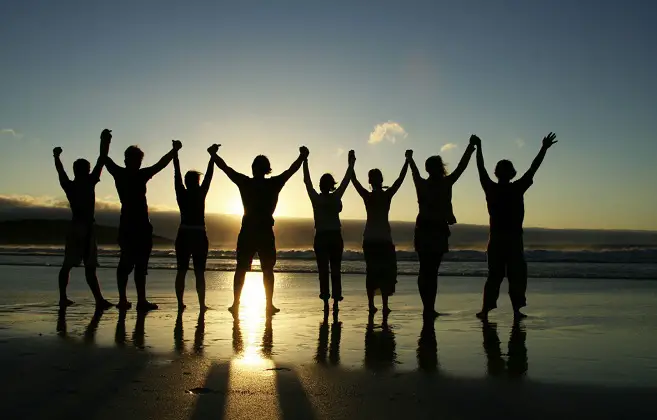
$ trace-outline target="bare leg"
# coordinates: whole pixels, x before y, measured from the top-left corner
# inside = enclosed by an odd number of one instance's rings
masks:
[[[368,306],[370,314],[371,314],[375,313],[378,309],[376,308],[374,304],[374,300],[375,290],[368,289],[367,292],[368,302]]]
[[[239,310],[240,300],[241,294],[245,279],[246,274],[246,270],[242,268],[237,268],[234,277],[234,298],[232,306],[228,310],[234,314],[236,314]]]
[[[383,310],[384,317],[385,316],[387,316],[391,311],[388,304],[389,296],[382,294]]]
[[[98,280],[96,271],[96,267],[85,267],[85,277],[88,285],[91,290],[93,295],[95,299],[96,305],[98,309],[109,309],[112,305],[109,301],[105,300],[102,294]]]
[[[268,314],[274,314],[281,311],[273,305],[274,281],[274,273],[273,268],[263,268],[263,279],[265,291],[266,299],[266,306]]]
[[[71,306],[74,302],[68,299],[66,289],[67,291],[67,287],[69,280],[69,275],[72,267],[67,265],[63,265],[60,270],[58,279],[59,289],[59,296],[60,294],[59,305],[62,307]]]
[[[205,298],[206,286],[204,272],[206,271],[202,268],[198,269],[195,269],[196,285],[196,289],[199,301],[200,311],[203,312],[207,309]]]
[[[120,261],[117,270],[117,286],[119,294],[119,302],[117,306],[120,309],[130,309],[131,304],[128,300],[126,291],[130,273],[132,272],[132,267],[125,264]]]
[[[184,302],[184,297],[185,279],[187,271],[186,269],[178,269],[175,282],[175,286],[176,294],[178,305],[178,311],[184,310],[185,307]]]
[[[140,269],[137,268],[135,271],[134,278],[137,291],[138,298],[137,309],[139,311],[147,311],[159,309],[157,305],[148,301],[146,298],[146,281],[147,273],[146,268]]]

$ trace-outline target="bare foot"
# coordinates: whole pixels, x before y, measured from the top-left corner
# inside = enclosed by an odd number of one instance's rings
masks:
[[[373,314],[377,312],[378,310],[379,309],[374,306],[369,306],[369,310],[368,308],[370,314]]]
[[[233,304],[233,306],[229,307],[228,310],[234,317],[238,316],[239,312],[239,304],[237,303],[238,304]]]
[[[136,307],[137,311],[145,312],[158,309],[158,305],[155,304],[147,301],[142,301],[144,302],[139,302]]]
[[[272,315],[277,313],[280,312],[280,309],[279,309],[272,305],[268,305],[268,306],[266,311],[268,315]]]
[[[488,311],[483,310],[476,314],[476,317],[482,320],[487,320],[488,318]]]
[[[439,313],[437,311],[433,310],[425,310],[423,313],[423,317],[426,319],[435,319],[439,317]]]
[[[67,298],[65,299],[60,299],[59,304],[60,307],[66,307],[71,306],[75,303],[74,302]]]
[[[201,313],[207,312],[206,311],[211,309],[211,308],[205,305],[201,305],[199,311]]]
[[[96,309],[101,310],[106,310],[114,306],[112,303],[104,299],[102,299],[96,302]]]
[[[522,319],[527,318],[527,315],[523,313],[520,311],[514,311],[514,318],[515,320],[519,320]]]
[[[120,310],[127,310],[131,309],[132,305],[132,303],[126,300],[122,300],[124,301],[119,301],[119,303],[115,306]]]

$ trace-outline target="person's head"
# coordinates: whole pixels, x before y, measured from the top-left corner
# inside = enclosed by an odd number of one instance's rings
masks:
[[[336,188],[336,182],[334,178],[330,173],[325,173],[320,179],[319,185],[320,187],[320,192],[323,193],[328,193],[334,191]]]
[[[252,172],[254,177],[264,177],[272,172],[271,167],[269,160],[266,156],[262,155],[258,155],[254,160],[252,164]]]
[[[188,189],[190,189],[199,188],[200,184],[200,179],[201,173],[197,171],[189,170],[191,171],[186,172],[184,179],[185,184]]]
[[[369,183],[372,187],[373,190],[378,190],[383,188],[383,177],[382,173],[379,169],[375,168],[376,169],[371,169],[368,173],[368,177]]]
[[[500,182],[509,182],[515,177],[517,173],[512,163],[508,160],[500,160],[497,164],[495,170],[495,174]]]
[[[441,156],[436,155],[428,158],[425,162],[425,168],[430,177],[435,178],[442,178],[446,176],[446,168]]]
[[[124,160],[126,168],[133,169],[140,169],[144,155],[143,151],[137,146],[133,145],[128,147],[125,151],[124,156]]]
[[[75,178],[82,178],[90,175],[91,169],[90,162],[85,159],[77,159],[73,164],[73,170]]]

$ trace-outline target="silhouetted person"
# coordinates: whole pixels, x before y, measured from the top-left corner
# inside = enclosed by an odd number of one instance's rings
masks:
[[[304,182],[313,207],[315,231],[314,246],[319,276],[320,288],[320,297],[324,302],[324,308],[328,311],[328,301],[331,296],[329,289],[329,267],[334,301],[333,309],[338,311],[338,302],[342,300],[341,269],[341,264],[344,247],[339,214],[342,210],[342,197],[350,182],[355,161],[354,152],[349,151],[349,166],[341,183],[336,190],[336,182],[330,172],[321,176],[319,185],[320,193],[315,190],[312,184],[308,163],[308,159],[304,160],[303,168],[304,174]]]
[[[196,280],[196,287],[201,313],[207,309],[205,299],[205,272],[209,246],[205,224],[205,200],[209,190],[214,170],[214,162],[210,159],[202,184],[200,180],[201,173],[194,171],[188,171],[183,182],[178,155],[177,152],[174,157],[174,180],[177,202],[179,207],[181,220],[175,243],[177,266],[177,273],[175,286],[179,312],[185,309],[183,301],[186,274],[189,268],[190,256],[193,261]],[[212,154],[216,154],[219,146],[214,144],[207,151]]]
[[[437,317],[438,313],[435,309],[435,303],[438,287],[438,275],[443,256],[449,249],[450,225],[456,223],[452,205],[452,190],[453,186],[465,170],[475,149],[472,142],[466,150],[456,169],[448,175],[442,157],[437,155],[429,157],[425,163],[425,169],[429,175],[427,179],[422,177],[412,157],[412,151],[407,152],[418,200],[419,212],[416,221],[414,243],[415,249],[418,255],[420,266],[418,280],[418,289],[424,307],[423,316],[431,318]]]
[[[373,314],[369,314],[365,337],[365,354],[364,363],[366,368],[371,370],[378,371],[387,370],[393,368],[396,362],[396,346],[394,333],[388,324],[387,316],[384,315],[380,330],[377,331],[373,323]]]
[[[161,158],[155,165],[141,169],[144,153],[136,146],[130,146],[125,151],[125,167],[121,167],[115,164],[111,158],[106,158],[106,167],[113,177],[121,203],[121,212],[119,230],[120,259],[117,270],[117,283],[120,299],[117,308],[129,309],[132,305],[127,299],[126,290],[130,273],[134,270],[134,279],[138,296],[137,311],[144,311],[157,309],[157,305],[148,301],[146,297],[146,280],[148,264],[153,244],[152,237],[153,229],[150,222],[146,194],[148,181],[168,165],[182,146],[180,141],[174,140],[172,150]]]
[[[543,140],[541,149],[528,171],[517,181],[511,182],[517,173],[509,160],[500,160],[496,166],[495,172],[498,182],[493,182],[486,171],[480,139],[474,135],[472,140],[477,145],[477,163],[480,180],[486,196],[490,218],[490,234],[487,252],[488,266],[488,278],[485,285],[482,309],[476,316],[480,318],[486,318],[489,312],[497,307],[500,286],[506,275],[509,282],[509,294],[516,319],[526,317],[520,310],[526,305],[527,267],[524,256],[523,225],[525,211],[524,204],[524,194],[533,183],[533,177],[540,166],[549,148],[557,142],[555,133],[549,133]]]
[[[437,342],[433,319],[424,318],[423,324],[419,339],[418,340],[417,356],[418,366],[420,370],[428,372],[434,372],[438,370],[438,365]]]
[[[70,270],[84,262],[86,281],[94,297],[97,308],[106,309],[113,305],[103,298],[96,272],[98,265],[97,246],[95,228],[95,186],[99,183],[102,170],[108,152],[111,139],[111,131],[106,129],[101,133],[100,154],[92,171],[88,161],[84,159],[77,159],[73,165],[74,179],[70,180],[65,170],[60,158],[62,151],[61,147],[54,148],[53,153],[60,184],[67,197],[72,215],[72,219],[66,239],[65,252],[65,258],[59,273],[59,306],[71,306],[74,302],[68,299],[66,290],[68,285]]]
[[[267,305],[265,310],[272,315],[280,310],[273,305],[274,279],[274,268],[276,261],[276,248],[273,228],[274,224],[273,214],[276,208],[280,191],[286,183],[300,168],[309,153],[307,147],[300,147],[300,154],[296,161],[285,171],[279,175],[267,178],[271,171],[271,166],[267,157],[262,155],[257,156],[252,163],[253,178],[237,172],[226,164],[224,160],[215,153],[212,157],[217,166],[238,186],[244,207],[244,215],[242,219],[242,226],[238,237],[236,253],[237,265],[234,280],[234,300],[232,305],[229,309],[235,316],[239,310],[241,293],[244,283],[246,272],[251,270],[252,261],[256,253],[260,259]]]
[[[388,216],[392,199],[401,186],[406,175],[409,165],[409,161],[407,158],[398,178],[389,189],[383,189],[383,175],[379,169],[371,169],[368,173],[368,178],[372,191],[366,190],[357,179],[355,172],[352,172],[352,181],[357,191],[364,201],[366,209],[367,217],[363,238],[363,251],[366,264],[366,287],[370,314],[378,311],[374,304],[374,297],[377,290],[381,292],[384,316],[390,312],[388,301],[389,297],[395,292],[397,269],[396,252],[392,237]]]

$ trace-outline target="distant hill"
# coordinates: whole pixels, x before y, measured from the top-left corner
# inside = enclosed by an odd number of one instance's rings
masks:
[[[16,220],[0,222],[0,244],[7,245],[64,245],[67,232],[71,221],[58,219],[43,219],[37,220],[33,219],[31,220]],[[118,229],[119,228],[99,225],[96,230],[97,236],[97,243],[100,245],[117,245]],[[153,235],[153,241],[155,246],[172,246],[173,240],[161,236]]]

